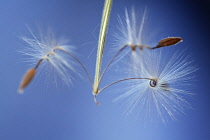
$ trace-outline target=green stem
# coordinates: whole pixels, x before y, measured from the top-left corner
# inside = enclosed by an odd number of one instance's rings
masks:
[[[93,90],[93,92],[95,95],[98,94],[98,89],[100,81],[100,75],[102,59],[103,55],[104,47],[106,39],[107,30],[110,16],[111,8],[112,4],[112,0],[105,0],[104,8],[103,12],[103,16],[102,18],[100,32],[98,44],[98,48],[96,64],[95,75]]]

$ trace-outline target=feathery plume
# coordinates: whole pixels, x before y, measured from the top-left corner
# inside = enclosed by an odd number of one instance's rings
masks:
[[[28,28],[31,34],[32,38],[26,37],[22,37],[22,40],[28,45],[27,48],[21,50],[20,52],[30,57],[25,61],[31,62],[30,63],[35,67],[31,69],[27,72],[23,78],[19,88],[18,92],[23,92],[24,88],[28,85],[33,78],[37,69],[38,69],[39,66],[39,72],[46,71],[48,72],[46,72],[50,77],[54,77],[55,82],[58,76],[59,77],[68,85],[72,84],[73,75],[69,73],[69,70],[74,73],[78,74],[74,66],[75,65],[74,61],[71,61],[71,57],[65,53],[68,52],[71,56],[73,48],[74,47],[66,45],[66,41],[64,40],[57,40],[53,33],[49,32],[45,35],[41,33],[38,35],[36,35]],[[57,72],[57,76],[56,75]]]
[[[142,18],[139,18],[136,14],[136,10],[135,12],[134,8],[129,12],[126,8],[125,13],[125,17],[123,18],[120,17],[118,18],[119,24],[117,27],[117,32],[114,32],[115,44],[113,44],[117,47],[113,48],[113,51],[123,50],[125,51],[118,56],[118,60],[117,62],[126,55],[130,53],[135,52],[137,48],[140,50],[140,54],[138,55],[142,55],[143,54],[143,50],[144,48],[149,49],[157,49],[162,47],[171,46],[176,44],[182,41],[182,38],[180,37],[170,37],[163,39],[158,42],[156,46],[148,46],[145,41],[144,30],[145,22],[146,20],[147,10],[145,9],[142,15]],[[130,47],[130,49],[124,50],[125,46],[128,47]],[[131,48],[132,52],[130,50]]]
[[[142,18],[137,17],[134,7],[131,11],[125,10],[125,15],[124,17],[120,17],[119,15],[118,20],[119,24],[117,27],[117,32],[112,33],[114,34],[115,41],[114,46],[116,46],[117,47],[113,48],[113,51],[118,51],[122,46],[126,45],[130,46],[132,50],[136,50],[136,46],[142,46],[144,42],[142,36],[147,13],[145,8],[143,13]],[[122,57],[123,57],[131,51],[125,51],[124,53],[119,56]]]
[[[152,51],[146,50],[142,58],[141,56],[139,60],[138,55],[135,56],[135,61],[132,65],[129,73],[131,77],[142,77],[152,79],[150,80],[129,80],[129,85],[126,92],[116,98],[114,101],[118,102],[121,101],[122,106],[125,107],[125,115],[132,113],[136,108],[138,117],[139,115],[144,118],[155,117],[153,116],[160,118],[164,123],[169,115],[171,119],[175,119],[177,113],[184,113],[186,108],[190,108],[190,104],[186,100],[191,93],[187,91],[187,86],[191,85],[191,83],[194,77],[193,74],[197,70],[192,64],[192,60],[190,56],[184,56],[184,52],[177,51],[173,52],[174,51],[168,52],[163,49],[158,49]],[[140,59],[143,59],[142,62]]]

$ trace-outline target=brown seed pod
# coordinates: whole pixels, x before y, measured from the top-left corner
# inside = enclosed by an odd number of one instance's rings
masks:
[[[30,83],[34,76],[36,72],[36,69],[34,68],[30,69],[29,69],[24,76],[21,82],[20,86],[18,90],[19,93],[22,94],[25,87]]]
[[[160,48],[162,47],[174,45],[182,41],[182,38],[180,37],[170,37],[168,38],[163,39],[158,43],[159,44],[155,47],[151,49]]]

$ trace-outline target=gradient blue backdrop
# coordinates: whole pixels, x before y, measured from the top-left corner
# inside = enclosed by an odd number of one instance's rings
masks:
[[[79,140],[109,140],[107,139],[133,140],[210,140],[210,92],[209,88],[210,84],[209,80],[210,50],[209,48],[210,26],[210,5],[208,1],[201,1],[197,2],[185,0],[151,0],[147,1],[135,0],[114,0],[113,5],[107,42],[104,58],[106,64],[110,57],[108,52],[111,47],[111,33],[117,23],[116,19],[117,15],[124,15],[124,7],[130,8],[133,6],[140,11],[147,5],[149,13],[148,20],[148,27],[152,34],[157,32],[153,41],[156,42],[162,38],[169,36],[180,36],[185,40],[178,47],[187,47],[189,52],[195,57],[195,63],[199,68],[197,74],[197,81],[193,89],[193,93],[197,94],[192,101],[193,110],[187,110],[185,115],[178,117],[178,121],[171,121],[166,124],[161,124],[155,125],[151,123],[146,125],[140,120],[136,120],[133,116],[123,117],[119,106],[112,103],[113,96],[110,90],[105,91],[97,98],[102,104],[100,107],[94,104],[90,86],[87,78],[77,80],[71,88],[62,85],[56,89],[53,84],[44,84],[43,77],[38,77],[26,90],[23,97],[16,92],[23,74],[29,68],[27,63],[23,63],[24,56],[17,52],[26,44],[18,38],[29,34],[25,25],[30,26],[36,33],[36,27],[43,26],[52,28],[56,36],[63,36],[69,39],[71,44],[79,48],[77,51],[79,59],[86,65],[92,76],[94,75],[97,40],[104,0],[37,0],[1,0],[0,3],[0,95],[0,140],[68,140],[72,139]],[[85,73],[81,70],[82,75],[85,77]],[[112,76],[111,71],[109,71],[110,78]],[[87,58],[93,49],[93,53]],[[106,79],[111,81],[108,76]]]

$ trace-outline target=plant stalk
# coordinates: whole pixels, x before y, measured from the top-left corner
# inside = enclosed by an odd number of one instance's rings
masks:
[[[96,63],[95,76],[93,88],[93,94],[96,95],[98,94],[98,89],[100,81],[100,76],[102,60],[104,48],[108,26],[110,15],[112,4],[112,0],[105,0],[104,8],[103,13],[101,24],[99,38],[98,45],[97,58]]]

